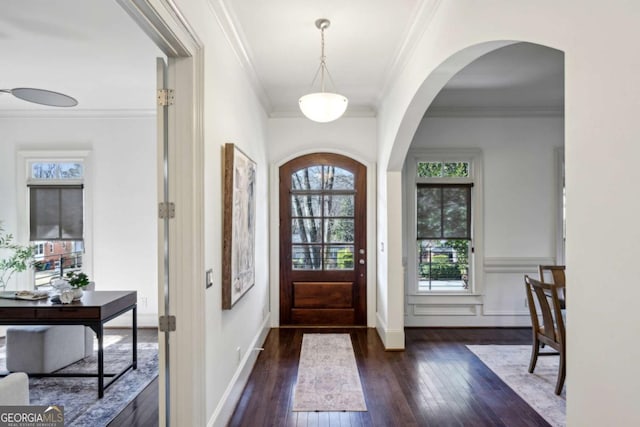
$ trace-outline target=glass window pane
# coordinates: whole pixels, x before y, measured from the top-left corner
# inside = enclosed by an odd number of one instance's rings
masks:
[[[337,167],[333,166],[324,166],[325,179],[325,183],[324,190],[343,190],[354,189],[354,174],[351,172],[342,168]]]
[[[60,194],[59,189],[33,188],[30,191],[30,226],[31,240],[50,239],[59,239],[60,213]]]
[[[321,258],[322,249],[322,245],[293,245],[291,250],[292,256],[292,270],[318,270],[322,269],[322,256]]]
[[[59,174],[58,171],[58,167],[57,163],[53,162],[39,162],[31,164],[31,177],[35,179],[46,179],[50,180],[54,179],[58,179]]]
[[[60,179],[78,179],[83,177],[82,164],[73,162],[62,162],[58,164],[59,168],[59,175]]]
[[[67,161],[50,161],[46,162],[35,162],[31,163],[31,178],[39,180],[81,179],[83,176],[83,167],[82,163]]]
[[[61,235],[61,239],[80,240],[83,238],[83,190],[80,188],[74,188],[72,189],[60,189],[61,199],[61,215],[60,219]]]
[[[354,247],[350,245],[327,245],[325,248],[325,270],[354,270]]]
[[[443,162],[418,162],[417,167],[417,175],[420,177],[441,177],[443,173]]]
[[[294,217],[317,217],[322,216],[321,207],[321,195],[301,194],[291,194],[291,215]]]
[[[312,167],[301,169],[293,173],[291,177],[291,186],[292,190],[322,190],[322,166],[312,166]]]
[[[468,223],[468,200],[469,188],[442,188],[443,210],[443,237],[462,238],[469,236]]]
[[[333,217],[337,216],[348,217],[354,217],[354,195],[337,195],[325,194],[324,200],[325,204],[324,216],[328,216]]]
[[[469,177],[469,162],[448,162],[443,164],[443,177]]]
[[[292,243],[322,243],[322,236],[321,219],[296,218],[298,219],[292,219],[291,238]]]
[[[417,238],[436,238],[441,237],[442,233],[441,224],[441,188],[433,187],[419,187],[417,190]]]
[[[325,236],[324,243],[354,243],[354,219],[325,219]]]

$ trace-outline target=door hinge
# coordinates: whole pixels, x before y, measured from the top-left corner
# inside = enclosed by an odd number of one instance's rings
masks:
[[[172,315],[166,315],[164,316],[160,316],[159,319],[159,331],[162,332],[167,332],[176,331],[176,317]]]
[[[171,218],[175,218],[175,204],[172,202],[160,202],[158,208],[159,219]]]
[[[157,92],[157,101],[159,106],[166,106],[173,105],[174,101],[174,90],[172,89],[158,89]]]

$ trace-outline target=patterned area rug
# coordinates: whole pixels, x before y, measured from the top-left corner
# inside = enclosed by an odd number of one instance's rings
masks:
[[[534,409],[552,426],[562,427],[566,425],[566,382],[560,397],[554,393],[557,378],[559,358],[552,356],[539,357],[533,374],[528,373],[531,350],[531,345],[466,345],[472,352],[503,381]]]
[[[97,387],[97,378],[30,378],[30,404],[35,405],[57,405],[64,406],[65,426],[90,427],[107,426],[122,410],[137,395],[158,375],[158,343],[138,343],[137,362],[137,369],[128,371],[105,390],[104,398],[98,400]],[[117,373],[131,362],[131,343],[120,343],[117,336],[106,336],[105,341],[105,373]],[[61,370],[60,372],[97,372],[97,349],[93,355]],[[5,373],[5,349],[3,346],[0,350],[0,370]],[[105,383],[112,379],[105,378]]]
[[[367,410],[351,341],[350,334],[304,334],[298,370],[298,374],[294,397],[293,411],[363,411]]]

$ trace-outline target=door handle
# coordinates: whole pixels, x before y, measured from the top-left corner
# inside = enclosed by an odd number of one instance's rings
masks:
[[[362,266],[363,265],[365,264],[365,260],[364,259],[360,259],[359,262]]]

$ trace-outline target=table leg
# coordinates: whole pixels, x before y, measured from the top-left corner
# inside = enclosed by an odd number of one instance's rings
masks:
[[[102,398],[104,394],[104,361],[103,338],[103,326],[101,322],[96,329],[96,334],[98,342],[98,397]]]
[[[137,305],[134,305],[133,309],[132,332],[132,363],[133,369],[137,369]]]

